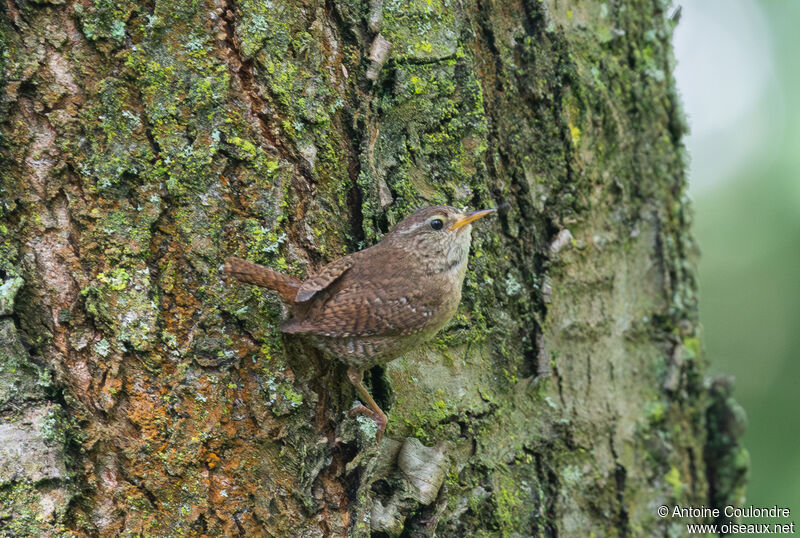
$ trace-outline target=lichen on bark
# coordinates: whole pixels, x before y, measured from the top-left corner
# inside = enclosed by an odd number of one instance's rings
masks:
[[[680,521],[657,518],[659,504],[709,505],[739,498],[746,470],[746,452],[738,443],[742,420],[725,384],[709,389],[699,341],[689,209],[684,195],[684,120],[674,87],[670,8],[666,2],[456,2],[435,0],[121,2],[5,3],[0,20],[2,87],[0,109],[0,436],[42,461],[40,468],[13,465],[0,449],[2,532],[149,535],[487,535],[660,534],[679,530]],[[354,396],[342,365],[278,331],[286,309],[267,291],[226,283],[219,272],[225,256],[239,255],[300,277],[345,253],[372,245],[410,210],[434,203],[499,207],[498,218],[476,227],[461,310],[434,342],[366,376],[390,420],[384,444],[376,448],[371,421],[346,414]]]

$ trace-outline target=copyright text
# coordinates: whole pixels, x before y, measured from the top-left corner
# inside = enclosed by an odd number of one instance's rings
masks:
[[[752,519],[772,520],[768,522],[741,523],[730,521],[719,524],[686,523],[687,534],[796,534],[795,521],[774,522],[779,519],[786,520],[792,516],[789,508],[775,506],[769,507],[759,507],[753,506],[741,507],[729,505],[721,508],[702,506],[698,507],[677,505],[673,506],[661,505],[656,510],[657,515],[662,518],[669,518],[719,520],[720,518],[736,520],[743,519]]]

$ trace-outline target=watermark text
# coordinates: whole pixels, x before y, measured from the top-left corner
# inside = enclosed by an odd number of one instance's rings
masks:
[[[687,534],[720,534],[725,535],[744,534],[748,535],[767,534],[780,534],[791,535],[796,534],[796,526],[794,521],[787,521],[791,516],[791,509],[775,505],[770,507],[757,507],[752,505],[744,507],[729,505],[722,508],[701,506],[700,507],[676,505],[672,506],[662,505],[655,511],[660,518],[670,518],[719,521],[719,519],[734,520],[721,523],[686,523]],[[740,523],[740,519],[755,520],[760,519],[769,521]],[[774,520],[785,520],[779,522]]]

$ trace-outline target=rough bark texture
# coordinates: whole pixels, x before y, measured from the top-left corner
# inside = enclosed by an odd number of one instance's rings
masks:
[[[742,418],[723,381],[709,387],[699,349],[681,137],[686,129],[672,80],[671,21],[664,2],[365,0],[51,1],[5,0],[0,21],[2,92],[0,107],[0,528],[5,534],[290,535],[438,534],[442,536],[518,535],[661,535],[684,531],[680,521],[655,515],[658,505],[716,505],[740,498],[747,454],[737,443]],[[462,309],[434,343],[367,376],[390,420],[384,445],[375,448],[373,422],[345,414],[355,397],[343,366],[280,334],[281,304],[272,294],[221,280],[223,257],[236,254],[300,277],[329,260],[371,244],[413,208],[434,203],[502,208],[497,218],[477,226]]]

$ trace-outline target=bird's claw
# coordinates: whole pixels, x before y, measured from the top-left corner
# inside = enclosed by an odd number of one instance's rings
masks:
[[[387,423],[387,419],[385,415],[377,413],[371,409],[360,403],[353,406],[349,411],[349,416],[363,415],[367,415],[375,421],[378,427],[376,439],[377,443],[381,441]]]

